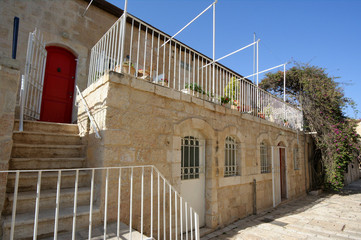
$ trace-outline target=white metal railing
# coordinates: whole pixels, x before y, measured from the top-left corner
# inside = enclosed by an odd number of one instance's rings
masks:
[[[93,116],[90,111],[86,102],[78,86],[76,84],[77,95],[79,96],[85,110],[87,114],[90,121],[90,123],[95,133],[95,137],[100,139],[101,137],[99,133],[99,128]]]
[[[163,33],[128,13],[125,32],[122,28],[124,17],[119,18],[91,50],[91,56],[88,80],[88,86],[95,82],[106,72],[113,71],[131,74],[136,77],[202,98],[212,102],[226,105],[241,112],[247,113],[296,129],[302,129],[303,120],[301,111],[296,107],[286,103],[260,88],[240,75],[200,53],[194,50],[170,36]],[[121,41],[123,32],[125,41]],[[124,49],[121,54],[121,48],[124,44]],[[125,58],[121,59],[122,54]]]
[[[88,239],[99,236],[99,231],[94,231],[97,223],[103,222],[102,231],[103,239],[113,236],[123,239],[125,234],[127,239],[135,237],[135,228],[138,232],[136,238],[141,239],[200,239],[199,230],[199,218],[197,214],[158,170],[153,166],[127,166],[122,167],[85,168],[73,169],[25,170],[0,171],[0,174],[13,174],[14,188],[10,234],[10,239],[17,239],[17,229],[25,226],[17,226],[17,215],[19,189],[24,188],[22,178],[25,175],[33,174],[34,183],[33,190],[35,200],[27,202],[27,208],[34,206],[33,227],[33,239],[37,238],[38,234],[44,234],[43,230],[39,228],[39,217],[43,211],[54,211],[54,231],[46,234],[53,234],[55,240],[62,231],[72,232],[69,238],[74,239],[78,230],[87,227]],[[69,188],[69,178],[65,180],[65,174],[68,178],[70,172],[72,177],[70,184],[73,188],[72,224],[70,229],[64,229],[60,212],[64,211],[62,196],[63,188]],[[88,209],[89,222],[79,226],[77,210],[84,206]],[[79,188],[84,186],[90,188],[87,200],[79,200]],[[44,188],[54,190],[53,203],[49,200],[49,195],[42,199],[41,194]],[[112,233],[108,226],[112,223],[116,223],[116,231]],[[122,222],[128,224],[129,228],[125,230],[120,228]],[[95,212],[102,212],[103,214],[97,216]],[[48,178],[52,173],[53,181]],[[27,186],[27,195],[31,191]],[[103,192],[103,197],[97,196]]]
[[[36,120],[40,120],[40,114],[42,97],[44,77],[46,61],[47,53],[42,35],[36,28],[35,31],[30,33],[29,34],[28,44],[27,51],[25,67],[25,73],[22,77],[21,85],[20,100],[20,119],[19,130],[22,131],[23,126],[23,122],[24,116],[30,119]]]

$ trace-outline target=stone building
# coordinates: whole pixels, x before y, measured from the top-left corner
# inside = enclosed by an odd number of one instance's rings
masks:
[[[25,1],[16,0],[1,0],[0,5],[0,45],[1,107],[2,132],[1,139],[1,169],[6,170],[31,169],[31,165],[16,168],[15,159],[26,156],[22,153],[14,157],[20,146],[17,133],[18,122],[13,120],[19,117],[19,110],[15,107],[20,86],[20,74],[25,73],[28,35],[36,29],[43,34],[47,54],[40,121],[68,123],[77,123],[86,159],[78,167],[89,168],[154,165],[173,187],[199,215],[199,226],[214,229],[255,213],[278,205],[283,201],[291,200],[306,194],[310,185],[309,163],[312,153],[310,136],[304,134],[299,116],[300,110],[283,102],[260,90],[241,75],[218,63],[212,71],[212,64],[199,71],[213,60],[175,39],[166,44],[170,36],[131,15],[127,19],[125,26],[123,57],[119,57],[122,26],[118,19],[122,14],[122,10],[102,0],[95,0],[84,15],[89,1],[75,0],[48,1],[44,0]],[[96,191],[100,217],[94,223],[100,223],[104,215],[104,207],[117,202],[118,183],[114,175],[109,182],[100,177],[96,179]],[[10,236],[5,218],[9,215],[13,193],[6,191],[7,180],[13,177],[2,174],[1,202],[3,227],[3,236]],[[12,24],[15,16],[20,18],[17,59],[10,61],[12,42]],[[170,225],[170,234],[182,220],[175,217],[172,224],[171,218],[163,221]],[[52,169],[71,168],[71,163],[62,163],[45,166]],[[167,207],[172,214],[179,211],[180,204],[171,202]],[[117,211],[110,211],[106,213],[106,219],[117,220]],[[137,217],[131,224],[138,231],[144,228]],[[33,157],[29,164],[41,167],[41,157]],[[75,93],[75,84],[81,89],[86,105]],[[144,211],[149,216],[145,218],[149,223],[153,208],[147,207]],[[148,222],[143,233],[153,235]],[[134,205],[144,201],[139,197],[135,197]],[[126,191],[121,198],[129,198],[130,192]],[[56,95],[64,91],[63,101]],[[97,127],[92,127],[91,118],[95,119]],[[125,215],[120,218],[125,221],[132,217]],[[147,197],[151,196],[150,188],[146,190]],[[60,83],[63,78],[68,79],[66,84]],[[54,229],[40,234],[49,235]],[[102,138],[94,138],[97,131]],[[241,83],[233,88],[234,81]],[[66,76],[55,78],[63,72]],[[18,194],[24,196],[26,189]],[[282,111],[287,108],[288,116]],[[230,105],[224,98],[230,98]],[[90,118],[86,108],[90,109]]]

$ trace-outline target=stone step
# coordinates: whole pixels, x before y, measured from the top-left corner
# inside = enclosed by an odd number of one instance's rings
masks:
[[[77,157],[73,158],[13,158],[10,160],[10,164],[9,169],[12,170],[23,170],[44,169],[62,169],[79,168],[83,167],[85,160],[85,158],[80,157]]]
[[[34,212],[31,213],[17,214],[15,224],[15,234],[14,239],[27,239],[32,238],[33,234],[34,226]],[[39,211],[37,234],[38,238],[47,237],[53,236],[54,232],[55,213],[54,209],[49,210]],[[73,206],[68,208],[60,208],[59,215],[58,229],[58,233],[66,232],[72,229],[73,219]],[[89,227],[89,205],[84,205],[82,206],[77,206],[76,229],[81,229]],[[10,239],[11,219],[11,215],[5,218],[3,225],[3,239]],[[100,218],[100,211],[96,208],[94,208],[92,216],[92,224],[97,225],[101,223]]]
[[[19,192],[17,198],[16,213],[20,214],[34,211],[36,202],[36,190],[33,191]],[[41,191],[40,196],[40,210],[55,209],[56,205],[56,189],[49,189]],[[70,207],[74,205],[74,194],[75,188],[64,188],[60,189],[59,202],[59,206],[62,208],[66,207]],[[82,187],[78,188],[77,201],[77,205],[85,205],[89,204],[90,198],[90,187]],[[7,196],[5,208],[3,214],[7,215],[11,215],[13,207],[14,197],[14,193],[9,193]]]
[[[73,134],[53,133],[33,132],[25,131],[21,132],[17,131],[13,131],[13,141],[16,143],[37,144],[59,145],[80,145],[81,143],[81,139],[79,135],[77,134]]]
[[[117,237],[118,227],[117,222],[108,222],[106,230],[106,239],[109,240],[127,239],[138,240],[150,240],[156,238],[150,238],[144,235],[144,233],[142,237],[141,233],[134,229],[132,231],[131,238],[130,235],[129,226],[121,222],[120,221],[119,228],[119,238]],[[104,225],[92,226],[91,239],[95,240],[98,239],[104,239]],[[89,234],[88,229],[84,229],[82,230],[76,231],[75,235],[75,239],[89,239]],[[67,240],[72,239],[72,234],[69,230],[69,232],[63,233],[58,234],[57,239],[60,240]],[[53,236],[45,238],[42,238],[42,240],[54,240]]]
[[[56,123],[48,122],[34,121],[24,120],[23,131],[40,132],[61,133],[74,134],[78,134],[79,132],[78,127],[76,124],[72,124]],[[14,131],[19,131],[19,120],[15,120],[14,127]]]
[[[34,191],[37,187],[38,173],[34,172],[27,172],[19,174],[19,183],[18,190],[19,192],[28,191]],[[41,190],[52,189],[56,189],[57,185],[58,173],[59,172],[56,171],[52,172],[43,172],[41,179]],[[63,171],[61,179],[61,188],[70,188],[74,187],[76,175],[75,171]],[[79,171],[78,187],[83,187],[90,186],[90,172],[86,171]],[[9,173],[8,177],[7,192],[10,193],[14,192],[15,180],[15,173]]]
[[[84,145],[48,145],[40,144],[42,145],[36,144],[26,144],[14,143],[12,151],[12,158],[60,158],[64,157],[66,158],[79,157],[83,156],[84,149]]]

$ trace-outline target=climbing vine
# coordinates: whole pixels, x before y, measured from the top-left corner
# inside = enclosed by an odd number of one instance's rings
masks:
[[[298,64],[286,71],[286,90],[288,101],[301,107],[303,111],[305,123],[305,131],[318,133],[312,135],[317,149],[321,151],[321,161],[324,168],[323,174],[324,178],[323,181],[326,188],[338,191],[344,186],[344,175],[348,168],[349,163],[356,158],[360,161],[360,137],[356,132],[356,122],[344,116],[343,110],[348,106],[355,108],[354,102],[350,99],[344,96],[343,90],[336,81],[325,72],[325,69],[314,66],[302,65]],[[279,95],[283,94],[283,72],[279,71],[275,73],[268,73],[259,86],[264,89]]]

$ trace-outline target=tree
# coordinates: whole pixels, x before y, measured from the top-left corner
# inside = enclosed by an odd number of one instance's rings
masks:
[[[304,131],[318,132],[313,137],[316,147],[321,153],[321,162],[324,167],[324,177],[323,181],[326,188],[332,189],[338,191],[343,187],[344,175],[349,163],[356,157],[360,162],[360,137],[355,131],[356,123],[347,118],[343,112],[344,108],[348,106],[355,106],[354,102],[350,99],[344,96],[343,90],[333,78],[328,76],[324,68],[299,64],[286,71],[286,90],[288,101],[301,107],[303,112],[305,122]],[[275,73],[268,73],[259,86],[262,88],[279,96],[283,94],[283,72],[279,71]]]

